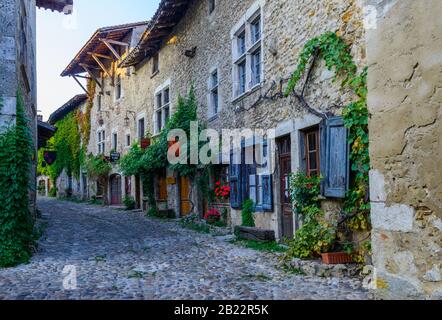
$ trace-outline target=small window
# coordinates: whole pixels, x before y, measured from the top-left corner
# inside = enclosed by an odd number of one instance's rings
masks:
[[[113,133],[112,138],[112,149],[116,151],[118,146],[118,137],[117,133]]]
[[[320,154],[319,147],[319,129],[317,127],[313,129],[305,132],[304,135],[305,154],[306,158],[306,172],[307,176],[319,176],[320,172],[320,162],[319,158]]]
[[[164,129],[170,117],[170,91],[169,87],[167,87],[155,95],[155,113],[154,117],[155,125],[155,133],[159,133],[163,129]]]
[[[215,9],[216,5],[216,0],[208,0],[209,10],[209,14],[212,14]]]
[[[122,96],[122,88],[121,79],[121,75],[118,75],[117,77],[115,89],[115,96],[116,100],[119,100]]]
[[[239,87],[238,88],[238,95],[245,93],[246,89],[246,61],[242,61],[238,66]]]
[[[261,48],[259,48],[252,54],[251,58],[252,62],[251,69],[252,67],[252,86],[254,86],[260,83],[261,81]]]
[[[219,110],[219,86],[218,71],[216,70],[211,74],[209,82],[210,96],[209,106],[210,110],[209,116],[214,116],[218,114]]]
[[[152,58],[152,75],[154,75],[159,72],[159,53],[155,53]]]
[[[142,118],[138,120],[138,137],[140,140],[145,137],[145,120],[146,119]]]
[[[105,152],[105,131],[103,130],[104,131],[99,131],[97,134],[97,139],[98,153],[100,154],[104,154]]]
[[[98,111],[101,111],[102,109],[102,96],[99,94],[97,97],[97,107]]]
[[[261,38],[261,20],[259,15],[255,20],[252,21],[250,25],[251,35],[251,43],[254,44],[258,42]]]
[[[131,146],[131,136],[130,135],[126,135],[126,145],[127,147]]]

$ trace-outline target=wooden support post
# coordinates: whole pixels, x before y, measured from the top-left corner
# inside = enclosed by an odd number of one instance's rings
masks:
[[[102,39],[100,39],[108,48],[110,50],[117,60],[120,60],[121,58],[121,57],[116,50],[111,44],[108,40]]]
[[[111,79],[113,78],[111,74],[106,68],[99,58],[94,54],[91,54],[92,57],[97,63],[101,68]]]
[[[100,83],[100,82],[97,78],[91,71],[89,66],[85,64],[80,63],[79,65],[88,73],[93,80],[97,83],[100,88],[102,88],[102,83]]]
[[[90,93],[88,91],[83,85],[77,78],[75,75],[72,75],[72,76],[77,83],[85,92],[89,97]]]

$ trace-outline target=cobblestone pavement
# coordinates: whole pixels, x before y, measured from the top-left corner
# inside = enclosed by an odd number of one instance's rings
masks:
[[[230,244],[223,239],[181,228],[176,222],[148,219],[140,213],[132,213],[95,206],[45,199],[39,199],[39,206],[47,223],[47,228],[39,244],[39,249],[29,264],[9,269],[0,269],[0,299],[279,299],[368,299],[368,294],[355,279],[325,279],[289,274],[275,268],[276,255],[260,252]],[[67,290],[75,284],[72,276],[76,272],[77,289]]]

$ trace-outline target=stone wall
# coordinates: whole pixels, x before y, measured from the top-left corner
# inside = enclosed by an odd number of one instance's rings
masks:
[[[377,296],[381,298],[420,299],[427,298],[442,299],[442,184],[442,172],[440,167],[442,156],[442,115],[441,111],[442,95],[442,19],[442,2],[437,0],[419,1],[404,0],[400,1],[367,1],[372,16],[370,28],[367,32],[367,56],[369,68],[368,79],[368,102],[371,115],[370,122],[371,189],[373,234],[372,238],[373,256],[377,279]]]
[[[16,95],[19,90],[23,96],[26,115],[30,121],[29,124],[36,155],[37,141],[36,100],[36,66],[35,62],[36,16],[35,0],[24,1],[14,0],[3,0],[0,4],[0,30],[3,32],[0,36],[0,97],[2,100],[3,106],[0,117],[0,127],[8,126],[15,123],[16,105],[17,100]],[[30,179],[32,187],[30,191],[30,204],[32,212],[35,208],[36,188],[36,161],[33,160]]]

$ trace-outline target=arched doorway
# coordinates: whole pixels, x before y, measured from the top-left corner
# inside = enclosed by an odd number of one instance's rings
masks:
[[[121,205],[122,203],[122,179],[121,175],[115,174],[110,177],[110,204],[113,205]]]

